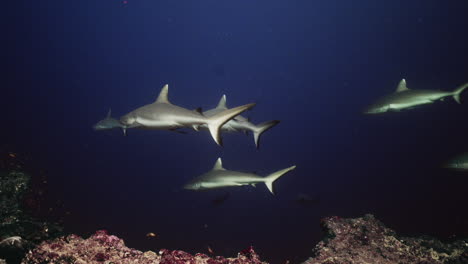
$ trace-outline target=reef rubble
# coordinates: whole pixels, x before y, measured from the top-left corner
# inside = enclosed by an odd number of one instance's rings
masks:
[[[148,251],[144,252],[129,248],[125,245],[123,240],[113,235],[109,235],[106,231],[100,230],[90,237],[85,239],[75,235],[64,236],[53,240],[43,242],[33,250],[28,253],[21,263],[26,264],[53,263],[96,264],[128,264],[132,263],[145,264],[266,264],[266,262],[262,262],[259,257],[251,247],[240,252],[236,258],[226,258],[219,256],[212,258],[204,254],[199,254],[192,255],[180,250],[171,250],[163,249],[158,252]]]
[[[468,239],[464,240],[460,240],[450,243],[444,243],[434,238],[424,237],[417,238],[399,237],[393,230],[386,227],[372,215],[368,214],[363,217],[357,218],[349,218],[329,217],[322,219],[322,224],[327,234],[325,239],[318,243],[314,249],[315,256],[307,260],[302,264],[360,264],[367,263],[390,264],[468,264]]]

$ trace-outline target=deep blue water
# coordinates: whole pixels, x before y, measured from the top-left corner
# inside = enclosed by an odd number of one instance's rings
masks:
[[[252,244],[264,259],[277,264],[289,259],[295,263],[306,259],[322,236],[319,219],[325,216],[357,217],[372,212],[388,226],[405,235],[428,234],[443,238],[468,236],[467,186],[468,174],[439,169],[439,163],[454,155],[468,151],[467,131],[468,93],[462,96],[463,105],[457,105],[452,99],[405,112],[376,116],[361,115],[363,108],[380,96],[393,92],[400,79],[406,78],[409,88],[451,90],[468,81],[468,4],[464,1],[278,1],[221,1],[129,0],[33,1],[16,0],[3,3],[0,19],[2,23],[2,114],[1,145],[30,155],[37,166],[48,170],[49,196],[62,200],[71,215],[65,220],[68,231],[87,234],[102,228],[125,239],[128,246],[140,249],[180,249],[191,252],[205,252],[209,244],[217,254],[231,256]],[[93,132],[92,125],[104,117],[111,106],[115,118],[154,100],[165,83],[170,85],[169,97],[173,103],[190,109],[214,107],[223,93],[231,107],[253,102],[258,106],[244,114],[256,123],[276,119],[283,122],[264,134],[260,151],[255,149],[251,135],[224,134],[224,148],[217,146],[207,132],[192,132],[186,135],[162,131],[130,131],[126,138],[118,131]],[[229,189],[230,197],[221,206],[212,206],[212,200],[223,195],[224,191],[192,192],[180,189],[185,182],[209,170],[220,156],[226,169],[254,171],[262,175],[296,164],[298,168],[275,183],[277,195],[272,196],[264,186]],[[299,193],[320,197],[320,204],[305,207],[293,201]],[[158,239],[147,240],[146,232],[157,232]]]

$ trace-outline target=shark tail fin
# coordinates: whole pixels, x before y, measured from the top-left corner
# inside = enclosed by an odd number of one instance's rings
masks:
[[[220,135],[221,129],[222,126],[227,122],[236,116],[245,111],[255,106],[255,103],[250,103],[252,104],[249,104],[225,110],[211,117],[207,118],[207,119],[206,123],[211,134],[213,138],[218,145],[222,146],[222,140]]]
[[[295,165],[290,167],[273,173],[265,177],[265,184],[269,190],[272,194],[275,194],[273,188],[273,182],[288,172],[296,168],[296,166]]]
[[[461,103],[460,96],[463,91],[467,88],[468,88],[468,83],[465,83],[465,84],[455,89],[453,93],[453,97],[456,102],[460,104]]]
[[[260,137],[262,134],[263,133],[276,125],[281,122],[278,120],[275,120],[266,122],[256,125],[256,126],[253,132],[255,144],[258,150],[259,147],[259,141]]]

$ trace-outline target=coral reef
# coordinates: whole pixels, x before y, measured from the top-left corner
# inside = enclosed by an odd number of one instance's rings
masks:
[[[314,250],[316,256],[307,260],[303,264],[358,264],[366,263],[395,264],[399,263],[404,264],[410,263],[421,264],[439,264],[443,263],[458,264],[464,264],[468,263],[468,240],[461,240],[448,244],[443,243],[435,239],[425,238],[408,238],[398,237],[394,231],[386,227],[373,216],[369,214],[363,217],[351,219],[344,219],[337,217],[330,217],[322,220],[322,225],[327,231],[327,237],[322,241],[317,244]]]
[[[31,178],[23,169],[23,162],[17,154],[10,153],[0,153],[0,260],[3,259],[8,263],[19,263],[27,251],[33,248],[40,242],[44,240],[54,238],[60,235],[62,230],[60,226],[56,224],[43,221],[31,215],[28,211],[25,205],[25,199],[27,195],[32,193],[30,187]]]
[[[145,264],[239,264],[264,264],[255,252],[252,247],[240,252],[236,258],[229,258],[219,257],[211,258],[204,254],[200,254],[192,255],[183,251],[162,249],[157,253],[151,251],[143,252],[126,247],[123,240],[113,235],[109,235],[106,231],[102,230],[96,233],[87,239],[74,235],[65,236],[52,240],[43,242],[33,250],[29,252],[23,260],[23,264],[56,263],[63,263],[88,264],[99,263],[128,264],[132,263]]]

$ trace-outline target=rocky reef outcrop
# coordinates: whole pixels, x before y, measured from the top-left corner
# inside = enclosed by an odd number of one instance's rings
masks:
[[[107,264],[128,264],[132,263],[145,264],[248,264],[267,264],[259,259],[259,257],[251,247],[239,253],[236,258],[226,258],[218,256],[212,258],[204,254],[198,254],[192,255],[183,251],[163,249],[157,252],[148,251],[144,252],[129,248],[125,245],[123,240],[113,235],[109,235],[106,231],[102,230],[97,232],[89,238],[85,239],[75,235],[71,235],[44,242],[27,254],[22,263],[27,264],[53,263],[96,264],[106,263]]]
[[[468,264],[468,240],[460,240],[450,243],[443,243],[437,239],[429,238],[410,238],[400,237],[392,230],[386,227],[372,215],[368,214],[363,217],[346,219],[337,217],[329,217],[322,220],[322,225],[325,229],[327,234],[325,239],[318,243],[314,250],[315,256],[307,260],[302,264],[360,264],[367,263],[390,264]]]
[[[62,234],[62,229],[60,225],[40,219],[34,215],[33,210],[38,204],[40,200],[34,191],[31,187],[31,176],[26,171],[22,157],[17,154],[10,152],[0,152],[0,264],[2,260],[8,263],[19,263],[27,251],[33,248],[42,241],[54,238]]]

